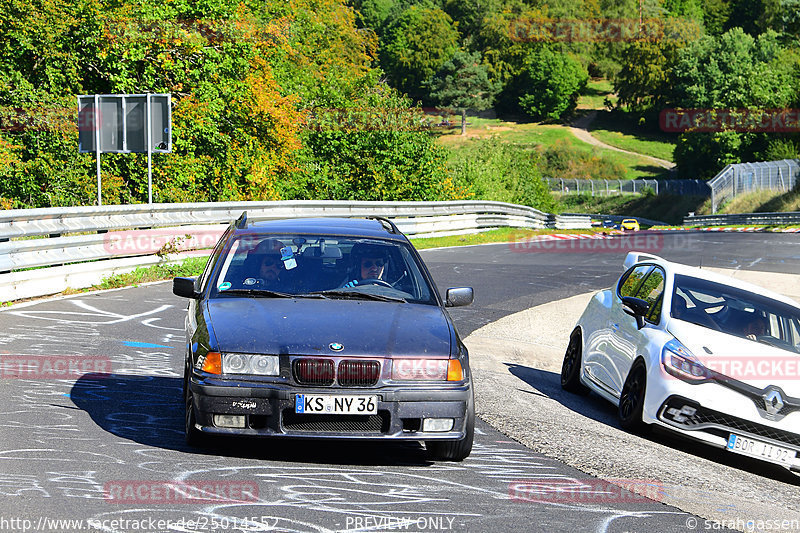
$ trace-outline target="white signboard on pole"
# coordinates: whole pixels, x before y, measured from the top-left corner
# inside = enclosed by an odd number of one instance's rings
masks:
[[[124,95],[78,95],[78,111],[79,153],[95,152],[97,160],[98,204],[102,206],[100,168],[100,153],[148,153],[148,200],[152,204],[152,153],[171,153],[171,94],[126,94]]]

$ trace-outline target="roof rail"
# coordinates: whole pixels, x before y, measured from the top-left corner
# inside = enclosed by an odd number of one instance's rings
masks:
[[[401,234],[401,232],[393,222],[387,218],[379,216],[368,216],[367,219],[371,219],[379,221],[383,226],[389,233],[397,234]]]
[[[247,223],[247,212],[243,211],[239,218],[235,221],[235,226],[237,229],[241,229],[245,227]]]

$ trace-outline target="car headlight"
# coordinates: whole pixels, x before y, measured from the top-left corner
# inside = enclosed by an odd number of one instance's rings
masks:
[[[275,355],[245,354],[237,353],[224,353],[222,356],[222,372],[226,374],[247,374],[256,375],[275,376],[279,375],[279,357]]]
[[[463,380],[463,371],[459,359],[394,359],[392,362],[392,373],[391,375],[393,380],[420,380],[443,381],[459,381]]]
[[[665,344],[662,350],[661,361],[664,368],[670,375],[686,381],[695,382],[699,382],[711,378],[712,374],[692,353],[692,352],[676,339],[672,339]]]

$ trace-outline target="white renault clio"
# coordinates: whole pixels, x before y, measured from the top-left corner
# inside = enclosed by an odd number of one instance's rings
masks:
[[[736,279],[637,252],[630,252],[624,262],[625,272],[612,288],[598,292],[591,300],[572,333],[562,366],[561,385],[566,390],[584,394],[591,390],[618,406],[622,428],[638,431],[656,425],[734,452],[774,463],[800,473],[800,305],[790,299]]]

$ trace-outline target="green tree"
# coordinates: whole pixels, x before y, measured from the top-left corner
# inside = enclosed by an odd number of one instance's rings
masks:
[[[459,34],[451,18],[442,9],[421,5],[412,5],[400,13],[395,19],[387,22],[383,46],[380,51],[380,63],[392,85],[416,100],[423,100],[426,95],[423,84],[430,78],[451,58],[458,48]]]
[[[579,92],[585,88],[588,81],[588,73],[581,63],[569,55],[555,52],[550,47],[544,46],[531,52],[526,61],[526,66],[516,83],[519,88],[519,105],[529,116],[537,120],[548,119],[557,120],[576,109]]]
[[[754,111],[791,107],[797,104],[800,82],[797,74],[800,63],[796,51],[782,47],[775,32],[769,31],[754,39],[740,28],[735,28],[718,37],[709,36],[692,43],[680,52],[678,60],[673,69],[672,86],[668,104],[676,107],[730,110],[750,109]],[[675,159],[682,175],[711,177],[726,164],[752,160],[758,154],[766,152],[769,141],[782,138],[785,134],[771,133],[738,132],[724,129],[719,132],[686,132],[681,135],[675,151]]]
[[[430,89],[429,98],[438,105],[459,110],[462,118],[461,123],[461,135],[466,133],[466,115],[468,110],[479,111],[490,109],[497,90],[496,85],[489,80],[487,68],[481,64],[480,52],[467,52],[462,50],[456,53],[431,80],[427,85]]]

